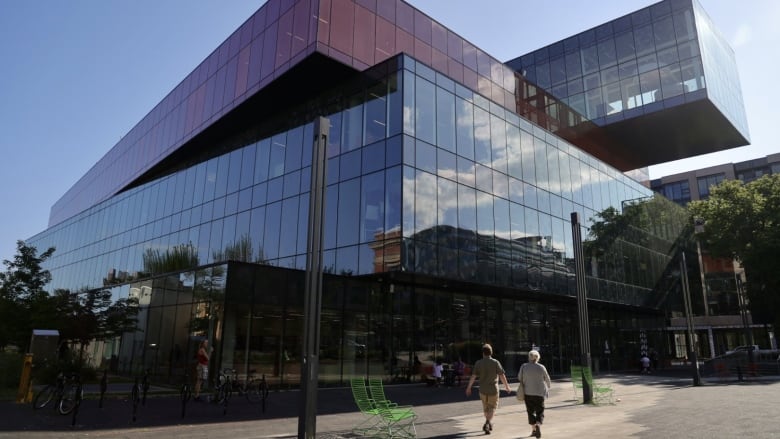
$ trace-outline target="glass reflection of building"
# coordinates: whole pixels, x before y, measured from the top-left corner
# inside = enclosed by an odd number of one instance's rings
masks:
[[[37,248],[58,247],[46,267],[53,273],[52,289],[109,288],[117,298],[139,297],[139,331],[120,337],[92,355],[124,374],[149,366],[163,379],[177,380],[189,363],[200,338],[211,338],[218,366],[262,372],[275,384],[296,385],[299,380],[306,245],[314,116],[324,115],[331,121],[327,152],[320,382],[336,386],[356,374],[408,380],[415,355],[427,366],[437,358],[475,362],[483,342],[491,342],[510,371],[516,370],[530,346],[541,347],[553,373],[564,372],[577,353],[570,212],[578,212],[587,220],[588,280],[593,346],[611,346],[612,367],[634,363],[638,330],[664,327],[666,316],[680,311],[672,272],[674,245],[685,223],[680,209],[608,164],[609,153],[596,157],[591,138],[589,153],[539,125],[551,115],[521,99],[534,84],[403,1],[377,2],[375,7],[347,0],[269,1],[205,60],[53,206],[48,229],[28,241]],[[659,351],[673,352],[673,342],[660,330],[652,338]]]

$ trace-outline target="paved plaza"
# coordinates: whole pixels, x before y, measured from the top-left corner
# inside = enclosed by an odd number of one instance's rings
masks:
[[[704,382],[704,386],[694,387],[686,376],[627,375],[615,374],[597,377],[597,383],[612,386],[618,399],[613,405],[582,405],[575,400],[572,383],[565,379],[555,380],[547,403],[546,418],[542,431],[544,438],[600,437],[605,438],[700,438],[714,439],[731,437],[780,438],[780,377],[751,378],[741,383],[732,377]],[[264,414],[260,405],[250,404],[241,398],[234,397],[227,409],[203,402],[190,402],[183,418],[179,398],[159,394],[160,389],[154,389],[144,406],[137,407],[136,420],[132,421],[132,405],[115,385],[116,394],[105,400],[103,408],[99,408],[97,399],[85,399],[75,420],[70,416],[60,416],[49,408],[33,412],[29,404],[0,403],[3,413],[0,419],[0,438],[232,438],[297,438],[299,395],[297,391],[271,392]],[[418,416],[416,423],[418,438],[463,438],[484,436],[480,402],[475,395],[467,399],[463,387],[427,387],[421,384],[386,386],[387,397],[401,404],[412,404]],[[354,438],[350,428],[361,420],[348,389],[320,389],[318,402],[317,437],[329,439]],[[515,398],[502,392],[501,405],[496,415],[491,439],[529,437],[524,408]]]

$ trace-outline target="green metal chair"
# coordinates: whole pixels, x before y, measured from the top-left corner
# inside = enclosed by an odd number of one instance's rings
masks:
[[[393,408],[378,406],[377,409],[382,420],[382,430],[378,432],[377,437],[388,438],[416,438],[416,428],[414,422],[417,417],[411,407],[406,407],[402,408],[398,407]]]
[[[371,437],[382,431],[381,424],[383,424],[384,420],[374,402],[370,397],[365,383],[365,379],[361,378],[352,378],[350,382],[353,398],[360,412],[364,414],[366,418],[352,429],[353,433],[359,436]]]
[[[378,378],[368,378],[368,387],[370,394],[371,399],[378,405],[382,405],[386,407],[391,408],[398,407],[398,404],[392,402],[386,398],[384,391],[382,379]],[[405,407],[411,407],[410,405]]]
[[[368,417],[361,423],[353,428],[353,433],[365,437],[390,438],[416,438],[416,427],[414,423],[417,417],[412,406],[401,406],[388,400],[385,395],[381,379],[369,379],[369,384],[366,388],[366,381],[362,378],[354,378],[350,380],[354,399],[360,411]]]
[[[591,386],[592,392],[592,400],[593,404],[615,404],[614,390],[610,386],[597,384],[593,381],[592,371],[590,367],[583,367],[582,371],[587,381]]]

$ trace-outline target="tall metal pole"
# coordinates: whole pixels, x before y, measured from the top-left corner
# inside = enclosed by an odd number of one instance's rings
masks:
[[[584,261],[579,213],[577,212],[572,212],[571,217],[574,252],[575,272],[580,343],[581,353],[581,364],[583,368],[591,366],[591,357],[588,316]],[[592,391],[591,384],[584,375],[582,380],[583,390],[583,403],[592,403]]]
[[[709,290],[705,275],[705,268],[703,264],[703,259],[700,240],[698,239],[696,240],[697,246],[698,260],[702,289],[703,300],[704,308],[704,315],[706,316],[710,315],[708,302]]]
[[[754,343],[750,326],[748,303],[743,283],[740,274],[735,273],[738,303],[741,317],[745,334],[745,341],[748,346],[748,361],[751,365],[754,361],[754,356],[753,347]]]
[[[314,439],[316,435],[316,418],[317,406],[319,335],[320,329],[322,286],[322,257],[324,218],[326,162],[326,148],[329,129],[329,119],[320,116],[314,123],[314,139],[312,151],[311,187],[309,209],[305,289],[304,294],[304,322],[301,388],[301,404],[298,427],[298,439]]]
[[[696,350],[694,344],[694,328],[692,318],[692,309],[686,260],[684,251],[683,253],[682,251],[680,264],[682,291],[686,316],[687,330],[687,341],[689,352],[689,358],[692,363],[693,386],[698,386],[701,384],[701,380],[699,372],[698,362]]]

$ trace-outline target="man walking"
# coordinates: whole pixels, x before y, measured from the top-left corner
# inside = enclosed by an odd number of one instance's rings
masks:
[[[500,362],[492,357],[493,350],[491,344],[485,344],[482,348],[483,358],[477,361],[472,370],[472,374],[466,389],[466,396],[470,396],[472,387],[476,379],[479,378],[480,382],[479,392],[485,418],[485,422],[483,426],[483,430],[486,434],[490,434],[493,428],[492,419],[499,404],[499,389],[498,380],[500,379],[503,384],[507,392],[511,392],[504,370]]]

